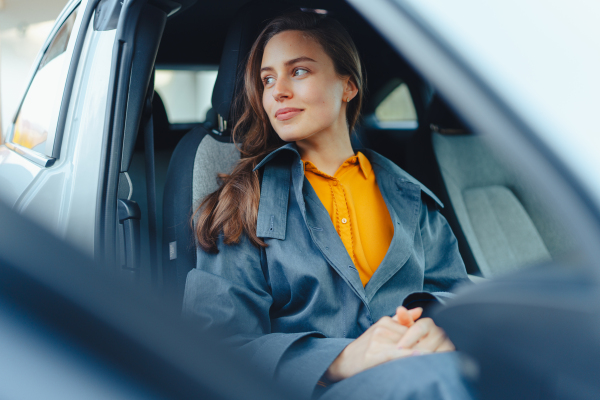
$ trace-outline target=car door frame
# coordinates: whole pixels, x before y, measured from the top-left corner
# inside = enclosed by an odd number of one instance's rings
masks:
[[[153,73],[155,60],[167,17],[192,4],[190,0],[175,2],[164,0],[130,0],[123,3],[116,29],[116,36],[109,82],[107,112],[105,120],[97,200],[94,247],[97,260],[108,265],[122,265],[124,270],[131,269],[124,265],[124,239],[119,228],[118,203],[120,187],[127,187],[132,190],[127,172],[129,168],[134,144],[141,128],[142,118],[146,105],[147,93]]]

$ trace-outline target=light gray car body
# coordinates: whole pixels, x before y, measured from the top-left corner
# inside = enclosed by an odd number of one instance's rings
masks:
[[[109,77],[116,31],[94,31],[91,26],[81,26],[83,12],[79,12],[66,53],[68,62],[64,63],[62,72],[63,86],[70,66],[78,30],[85,29],[85,39],[75,78],[70,100],[59,158],[50,166],[45,166],[52,151],[54,133],[50,133],[45,152],[41,153],[10,146],[10,128],[6,140],[9,144],[0,146],[0,198],[19,212],[27,216],[89,254],[93,256],[97,197],[102,141],[106,114]],[[89,0],[71,0],[57,20],[49,39],[56,33],[72,9],[78,5],[80,10],[85,9]],[[43,47],[34,64],[34,72],[50,40]],[[56,130],[59,107],[53,107],[56,111],[51,129]]]

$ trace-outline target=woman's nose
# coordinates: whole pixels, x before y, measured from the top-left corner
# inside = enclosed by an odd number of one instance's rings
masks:
[[[277,80],[273,89],[273,96],[276,101],[280,101],[284,99],[292,97],[292,92],[288,81],[284,78],[282,79],[277,79]]]

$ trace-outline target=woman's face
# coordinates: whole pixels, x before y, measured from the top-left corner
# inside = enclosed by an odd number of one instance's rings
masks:
[[[307,139],[318,133],[324,132],[348,135],[344,100],[355,96],[357,92],[355,85],[348,78],[341,78],[336,74],[332,60],[315,40],[300,31],[286,31],[275,35],[267,44],[263,54],[260,76],[264,86],[263,99],[263,106],[274,129],[282,140],[289,142]]]

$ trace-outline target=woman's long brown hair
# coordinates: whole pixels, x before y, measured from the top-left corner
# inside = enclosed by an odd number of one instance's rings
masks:
[[[216,253],[219,235],[223,234],[224,244],[238,243],[242,234],[246,234],[251,243],[258,247],[266,247],[265,242],[256,235],[256,227],[260,196],[259,171],[252,170],[268,153],[285,144],[274,130],[262,105],[263,85],[260,76],[260,70],[264,49],[271,38],[284,31],[302,31],[321,45],[327,55],[332,59],[336,73],[341,77],[350,77],[358,89],[358,95],[347,105],[346,114],[349,132],[353,131],[359,117],[364,88],[362,68],[358,52],[350,36],[339,22],[328,17],[298,10],[284,14],[273,19],[262,31],[252,46],[245,69],[244,80],[244,90],[236,97],[234,115],[240,115],[232,131],[233,139],[241,153],[240,160],[230,174],[219,174],[220,187],[205,198],[195,212],[192,221],[198,216],[195,229],[198,245],[205,251]]]

